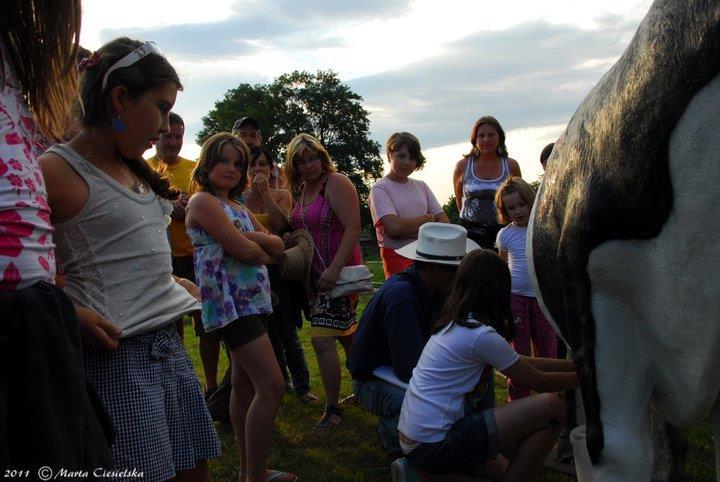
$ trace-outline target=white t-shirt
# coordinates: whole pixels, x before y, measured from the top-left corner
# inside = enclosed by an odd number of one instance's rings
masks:
[[[397,239],[391,238],[386,235],[381,220],[386,215],[396,215],[401,218],[407,218],[430,214],[436,215],[444,212],[435,196],[424,181],[408,178],[407,182],[401,183],[382,177],[370,190],[369,203],[372,219],[376,229],[378,244],[381,247],[396,249],[403,247],[417,238]]]
[[[508,264],[511,276],[512,287],[510,291],[514,294],[530,297],[536,296],[531,283],[526,258],[526,241],[527,227],[518,227],[515,223],[511,223],[499,231],[496,240],[496,246],[499,250],[508,252]]]
[[[453,323],[432,336],[426,345],[415,369],[404,398],[398,426],[399,431],[413,440],[424,443],[430,443],[442,441],[453,424],[463,416],[464,396],[475,388],[486,365],[501,371],[511,366],[519,360],[519,356],[508,343],[492,328],[470,318],[471,322],[479,323],[477,328],[467,328]]]

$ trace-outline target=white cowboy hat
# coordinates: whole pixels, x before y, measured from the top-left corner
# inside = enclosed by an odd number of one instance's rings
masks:
[[[406,258],[431,263],[449,265],[459,265],[465,254],[480,247],[477,243],[467,238],[467,232],[464,227],[453,224],[432,222],[421,225],[418,234],[418,239],[403,247],[396,249],[396,253]]]

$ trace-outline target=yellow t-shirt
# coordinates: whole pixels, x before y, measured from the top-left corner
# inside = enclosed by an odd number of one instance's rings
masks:
[[[172,186],[187,194],[191,194],[190,182],[191,174],[197,162],[180,157],[174,165],[169,165],[160,161],[154,156],[147,160],[155,170],[168,178]],[[184,222],[173,218],[170,225],[171,249],[171,253],[173,257],[184,257],[193,255],[194,248],[187,235]]]

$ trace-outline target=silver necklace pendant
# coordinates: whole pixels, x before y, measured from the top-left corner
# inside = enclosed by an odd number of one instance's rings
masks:
[[[146,194],[148,191],[146,186],[142,183],[138,181],[136,181],[133,187],[133,191],[137,193],[138,194]]]

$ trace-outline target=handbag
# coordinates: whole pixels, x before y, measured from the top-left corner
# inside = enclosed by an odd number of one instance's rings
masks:
[[[364,293],[373,291],[372,276],[372,272],[364,265],[356,265],[352,266],[346,266],[341,269],[337,282],[329,294],[329,298],[336,298],[345,296],[356,293]]]
[[[342,267],[335,285],[327,295],[331,299],[342,297],[357,293],[373,292],[372,276],[372,272],[363,264]],[[314,244],[315,251],[324,269],[327,269],[325,262]]]

